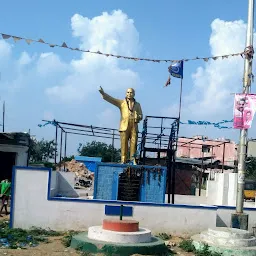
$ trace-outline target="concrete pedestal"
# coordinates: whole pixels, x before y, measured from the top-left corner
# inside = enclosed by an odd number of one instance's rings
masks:
[[[233,228],[245,230],[248,230],[248,214],[243,214],[245,213],[240,214],[236,213],[232,213],[234,214],[231,214],[231,227]]]
[[[151,242],[145,243],[141,243],[131,244],[121,243],[105,242],[92,239],[89,239],[87,233],[83,233],[73,236],[71,243],[71,247],[89,253],[95,254],[99,253],[103,255],[116,255],[129,256],[134,254],[151,255],[168,255],[168,249],[165,244],[164,241],[158,238],[154,237],[151,238]]]
[[[105,230],[107,230],[121,232],[134,232],[139,231],[139,223],[138,221],[128,220],[121,220],[109,219],[105,219],[104,218],[102,228]]]
[[[210,229],[192,237],[193,243],[197,250],[202,250],[204,245],[204,244],[208,244],[211,251],[220,253],[224,256],[231,256],[229,255],[238,256],[256,256],[256,239],[249,231],[238,229],[221,227],[221,228]]]
[[[100,226],[93,226],[88,229],[88,238],[90,239],[107,242],[118,243],[132,244],[137,243],[144,243],[151,242],[151,231],[147,229],[141,228],[137,231],[133,232],[119,232],[115,231],[105,230]]]
[[[102,226],[94,226],[89,228],[87,233],[83,233],[73,236],[71,242],[71,247],[77,249],[90,253],[103,253],[109,255],[119,255],[126,256],[135,254],[150,255],[167,255],[168,249],[164,241],[158,238],[151,236],[151,231],[147,229],[143,228],[139,228],[139,224],[137,221],[129,220],[105,219]]]

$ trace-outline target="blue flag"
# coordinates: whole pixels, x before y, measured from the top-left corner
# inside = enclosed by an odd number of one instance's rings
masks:
[[[168,69],[170,74],[174,77],[175,77],[183,79],[183,61],[179,62],[177,62],[171,65],[170,65]]]

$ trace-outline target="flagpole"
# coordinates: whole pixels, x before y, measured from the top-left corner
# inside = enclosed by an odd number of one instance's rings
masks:
[[[4,133],[5,129],[5,100],[3,103],[3,118],[2,123],[3,121],[2,126],[2,130]]]
[[[178,119],[177,136],[177,141],[179,137],[180,120],[181,112],[182,97],[183,87],[183,75],[182,78],[180,80],[180,93],[179,102]],[[175,173],[176,175],[175,164],[172,168],[172,180],[171,178],[172,182],[172,204],[176,203],[175,202],[175,186],[176,188],[175,183],[176,178],[175,175],[176,177]],[[175,160],[176,158],[177,150],[175,153]]]
[[[179,125],[180,123],[181,110],[182,98],[183,84],[183,78],[181,78],[180,87],[180,92],[179,107],[179,112],[178,116],[179,120]]]

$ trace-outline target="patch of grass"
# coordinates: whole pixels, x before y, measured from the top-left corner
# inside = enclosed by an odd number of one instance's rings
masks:
[[[183,240],[179,245],[180,248],[186,252],[195,252],[195,248],[193,244],[192,245],[192,240]]]
[[[4,221],[0,222],[0,247],[5,248],[16,249],[20,248],[25,249],[28,247],[35,247],[41,242],[47,243],[48,241],[48,237],[53,236],[59,236],[62,234],[60,233],[55,231],[42,229],[33,227],[32,229],[28,230],[24,230],[19,228],[15,228],[13,229],[9,228],[9,222],[7,221]]]
[[[160,233],[156,236],[162,239],[163,240],[167,240],[171,239],[172,236],[165,233]]]
[[[73,236],[79,233],[78,231],[68,231],[64,236],[62,239],[62,243],[65,247],[69,247],[71,243],[72,237]]]
[[[223,254],[215,252],[211,252],[209,249],[209,247],[206,243],[200,251],[195,249],[194,244],[193,246],[192,240],[183,240],[178,246],[186,252],[192,252],[197,256],[220,256]]]

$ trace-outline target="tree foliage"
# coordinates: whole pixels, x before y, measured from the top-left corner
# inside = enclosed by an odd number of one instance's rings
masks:
[[[246,177],[247,179],[251,179],[256,180],[256,157],[248,157],[246,161]]]
[[[102,162],[112,162],[112,153],[113,155],[113,162],[116,162],[120,161],[120,149],[113,148],[113,146],[111,145],[107,145],[107,144],[102,142],[92,141],[91,143],[87,142],[85,145],[79,144],[78,153],[81,155],[79,156],[98,157],[102,157]]]
[[[43,139],[39,141],[38,141],[35,139],[31,139],[29,151],[30,155],[30,161],[31,163],[48,162],[54,158],[55,152],[55,141],[53,140],[48,141]]]

